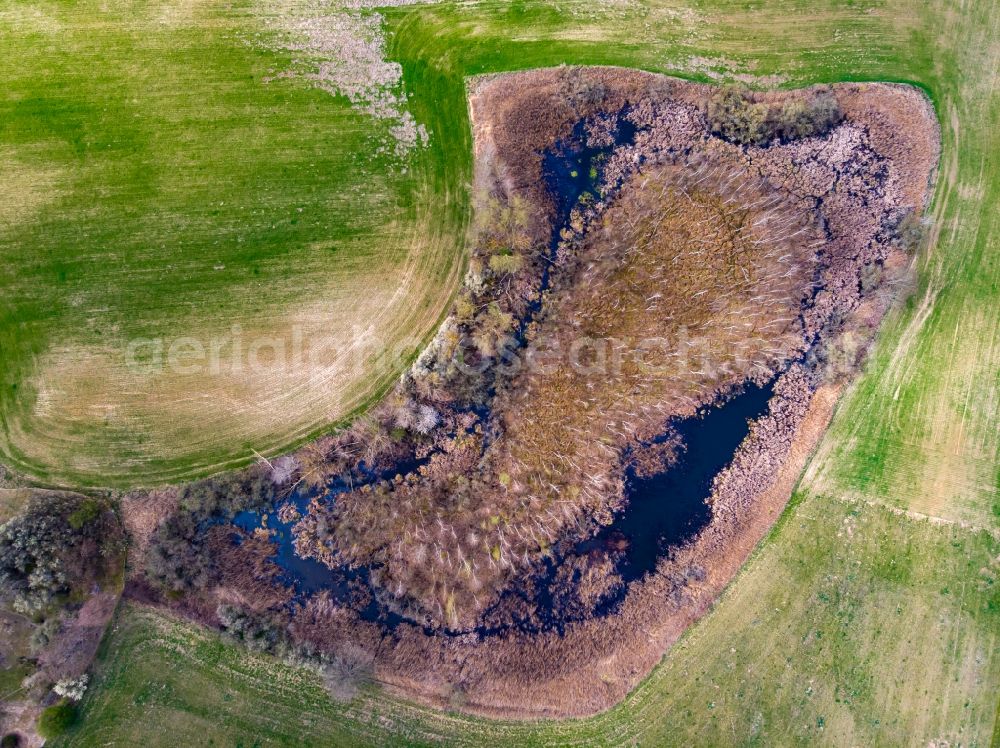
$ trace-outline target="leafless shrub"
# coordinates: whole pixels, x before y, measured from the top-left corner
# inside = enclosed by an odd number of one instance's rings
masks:
[[[608,92],[607,87],[603,81],[590,75],[584,70],[580,68],[569,68],[563,78],[565,89],[561,92],[560,103],[564,101],[572,107],[577,118],[582,118],[591,112],[606,99]]]
[[[878,288],[883,283],[884,271],[883,267],[880,263],[870,262],[862,267],[859,281],[861,290],[863,294],[869,294]]]
[[[322,443],[316,442],[305,446],[297,453],[296,458],[299,464],[300,481],[308,486],[317,487],[323,486],[335,475],[339,472],[340,465],[337,460],[331,458]]]
[[[363,688],[373,681],[373,656],[360,647],[349,644],[344,644],[331,653],[324,656],[321,670],[324,686],[332,699],[338,702],[348,702],[353,700]]]
[[[929,223],[925,220],[920,218],[914,210],[908,210],[897,225],[895,230],[900,246],[907,252],[912,254],[922,245],[929,232]]]
[[[428,404],[419,402],[410,398],[404,398],[393,408],[394,422],[397,427],[423,435],[427,435],[436,427],[440,420],[440,416],[435,408]]]
[[[293,455],[283,455],[271,461],[271,467],[270,476],[273,483],[277,486],[281,486],[290,482],[293,476],[300,466],[297,458]]]

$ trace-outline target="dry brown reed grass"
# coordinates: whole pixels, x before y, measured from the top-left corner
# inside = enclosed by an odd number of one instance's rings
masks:
[[[761,181],[742,169],[704,159],[662,166],[633,178],[602,216],[595,211],[584,240],[561,251],[562,263],[531,334],[533,347],[543,343],[572,354],[552,367],[527,367],[494,402],[500,437],[488,445],[478,432],[458,438],[419,475],[339,497],[333,509],[313,506],[326,522],[307,520],[300,529],[300,550],[329,562],[378,563],[375,579],[401,609],[452,629],[472,625],[513,574],[526,570],[567,533],[581,535],[610,520],[623,501],[622,456],[626,449],[661,432],[670,416],[688,415],[746,377],[765,378],[804,346],[798,310],[810,291],[816,250],[823,237],[804,214],[789,207]]]

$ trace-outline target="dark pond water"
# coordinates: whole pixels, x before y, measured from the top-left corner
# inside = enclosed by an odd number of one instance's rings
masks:
[[[271,539],[275,546],[275,553],[271,559],[283,570],[282,581],[294,585],[299,593],[309,594],[329,589],[337,596],[343,598],[349,593],[349,584],[355,577],[346,575],[332,574],[330,568],[316,560],[302,558],[295,553],[292,529],[294,522],[283,523],[278,520],[276,511],[265,512],[245,511],[237,514],[232,521],[234,525],[250,533],[259,528],[265,527],[271,531]],[[299,514],[304,514],[312,496],[297,491],[288,498],[299,510]]]
[[[740,392],[692,417],[675,421],[672,425],[674,432],[681,436],[684,447],[675,462],[663,472],[646,478],[638,478],[630,470],[626,482],[626,507],[613,521],[594,536],[557,552],[533,580],[529,593],[515,589],[507,594],[525,599],[535,611],[535,622],[517,621],[514,627],[527,631],[554,629],[560,631],[575,618],[560,608],[559,597],[569,592],[559,574],[562,565],[582,556],[612,557],[617,572],[625,584],[602,601],[587,617],[612,615],[624,600],[630,583],[640,579],[655,569],[658,562],[669,550],[695,537],[711,520],[711,510],[707,502],[714,477],[731,462],[734,453],[748,434],[751,422],[766,414],[773,389],[773,382],[764,386],[748,385]],[[487,633],[503,633],[500,628]]]
[[[557,224],[566,224],[572,210],[585,195],[597,199],[601,197],[598,186],[601,182],[604,161],[620,146],[632,144],[639,129],[623,115],[627,113],[624,109],[617,117],[617,125],[612,134],[613,141],[610,145],[588,146],[585,123],[581,121],[575,126],[572,135],[542,156],[542,172],[550,194],[555,197],[557,211]],[[558,231],[554,240],[558,242]]]
[[[608,553],[614,554],[616,570],[626,583],[640,579],[655,568],[658,560],[668,549],[694,537],[711,520],[711,510],[706,503],[714,476],[730,462],[736,449],[748,434],[750,422],[766,414],[773,387],[749,385],[739,393],[693,417],[672,423],[673,430],[683,438],[684,446],[674,464],[662,473],[643,479],[629,473],[626,484],[627,507],[612,522],[593,537],[573,545],[547,560],[531,584],[532,596],[516,589],[507,594],[524,597],[535,607],[540,625],[514,621],[511,625],[519,630],[560,629],[571,620],[559,612],[557,580],[561,565],[574,557]],[[272,559],[282,570],[282,581],[292,585],[300,597],[327,590],[336,600],[356,606],[364,620],[381,622],[391,628],[405,619],[365,593],[370,587],[368,568],[331,567],[295,554],[292,522],[280,523],[275,509],[264,512],[241,512],[234,517],[233,524],[250,533],[263,526],[271,531],[276,550]],[[624,598],[627,588],[620,589],[618,593],[603,601],[595,615],[611,615]],[[304,513],[316,490],[294,491],[288,499]],[[482,636],[498,635],[511,626],[477,629]],[[350,487],[340,482],[330,485],[330,500]]]
[[[625,509],[594,537],[558,550],[531,581],[532,594],[516,588],[505,594],[527,598],[537,611],[536,623],[514,622],[495,628],[476,629],[481,636],[498,635],[512,627],[524,630],[551,629],[561,630],[569,620],[558,608],[556,580],[562,563],[584,556],[610,554],[615,560],[616,568],[625,583],[636,581],[654,569],[659,558],[671,548],[695,536],[712,519],[707,500],[713,478],[725,467],[748,432],[750,422],[766,412],[773,387],[748,385],[744,390],[692,417],[671,423],[672,430],[682,438],[684,446],[673,466],[661,473],[644,479],[627,472]],[[280,523],[275,508],[266,512],[240,512],[232,523],[248,532],[266,525],[276,546],[273,560],[282,570],[282,580],[291,585],[300,597],[328,590],[337,600],[357,607],[365,620],[380,622],[391,628],[404,619],[376,601],[370,592],[369,569],[341,567],[332,569],[314,560],[301,558],[295,554],[292,522]],[[567,223],[572,208],[587,194],[597,198],[603,160],[617,147],[633,141],[637,129],[621,116],[612,146],[588,149],[583,122],[578,125],[571,137],[543,156],[543,175],[550,190],[557,200],[558,220],[550,250],[554,259],[560,229]],[[418,462],[397,465],[382,475],[367,474],[365,483],[416,470]],[[297,490],[287,498],[304,513],[317,490]],[[628,590],[624,587],[603,602],[595,615],[612,614]],[[328,500],[336,501],[336,495],[353,487],[338,481],[327,486]],[[479,414],[484,423],[489,422],[489,407],[481,407]],[[539,309],[536,304],[522,322],[521,329]],[[548,267],[543,269],[542,288],[548,287]]]
[[[312,558],[302,558],[295,552],[293,528],[298,519],[280,522],[276,506],[264,511],[245,511],[237,513],[230,522],[250,534],[258,528],[267,528],[276,550],[270,559],[281,569],[280,580],[294,588],[298,599],[327,590],[335,600],[353,605],[365,621],[380,621],[391,628],[404,619],[384,606],[380,605],[367,594],[371,589],[369,568],[363,567],[352,568],[344,564],[333,569]],[[332,501],[337,495],[363,485],[389,479],[398,474],[405,475],[416,470],[429,459],[414,459],[397,464],[391,469],[380,472],[370,471],[361,463],[362,480],[348,483],[338,478],[327,485],[324,491]],[[317,488],[303,487],[295,488],[278,506],[291,502],[304,517],[311,500],[321,493]]]
[[[695,536],[711,519],[711,508],[705,503],[716,475],[729,464],[734,453],[749,432],[749,424],[767,412],[774,385],[759,386],[750,384],[741,392],[722,404],[707,409],[700,415],[677,422],[675,429],[682,439],[684,447],[675,464],[663,473],[645,478],[638,478],[630,470],[626,483],[627,508],[616,521],[592,539],[580,544],[575,551],[581,553],[596,548],[620,545],[623,537],[628,543],[618,570],[626,581],[637,580],[653,569],[666,548],[680,544]]]
[[[275,546],[275,552],[270,559],[282,570],[279,579],[294,588],[298,599],[327,590],[333,598],[356,608],[364,620],[381,622],[391,628],[403,621],[401,617],[379,604],[366,592],[371,588],[368,569],[343,566],[332,569],[314,559],[303,558],[295,553],[293,531],[294,521],[284,523],[279,521],[275,510],[261,512],[247,511],[238,513],[231,523],[249,533],[264,526],[271,531],[271,539]],[[300,514],[304,514],[308,505],[315,494],[315,490],[303,491],[297,490],[286,499],[298,508]],[[348,490],[346,485],[339,490]]]

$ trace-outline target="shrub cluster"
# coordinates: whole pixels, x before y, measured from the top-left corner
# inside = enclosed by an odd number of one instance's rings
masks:
[[[712,132],[726,140],[746,145],[764,145],[775,140],[789,141],[824,134],[843,120],[843,114],[835,95],[828,89],[819,89],[805,96],[786,99],[782,104],[770,104],[758,100],[748,88],[730,86],[719,89],[709,100],[707,107],[707,115]]]
[[[181,509],[204,518],[215,516],[231,517],[240,512],[257,509],[272,503],[274,496],[274,484],[263,475],[245,473],[207,479],[183,487],[179,495],[179,505]]]
[[[38,733],[46,740],[54,739],[66,733],[76,722],[78,715],[76,707],[71,701],[65,699],[47,708],[41,713],[38,723]]]
[[[544,236],[540,235],[533,219],[531,206],[522,197],[480,193],[477,197],[474,249],[464,286],[442,331],[418,359],[411,373],[411,380],[418,396],[424,399],[457,406],[482,405],[507,374],[505,367],[484,364],[490,360],[505,359],[517,346],[518,323],[525,318],[529,306],[540,294]]]
[[[362,687],[371,681],[373,676],[372,667],[374,657],[360,647],[345,644],[330,650],[319,650],[309,642],[297,642],[293,640],[282,620],[272,614],[256,614],[236,606],[220,605],[216,612],[225,639],[244,646],[253,651],[263,652],[276,656],[293,665],[310,669],[320,675],[328,692],[336,701],[350,701]]]
[[[14,609],[26,615],[41,615],[54,601],[57,596],[66,595],[112,573],[123,548],[123,535],[115,513],[101,500],[69,494],[47,495],[33,498],[26,511],[0,527],[0,596],[11,599]]]
[[[217,518],[230,518],[239,512],[261,508],[274,502],[274,484],[263,476],[244,473],[239,475],[208,479],[184,487],[179,494],[179,510],[165,519],[153,533],[146,563],[148,576],[171,595],[205,587],[214,576],[215,565],[204,529],[205,523]]]
[[[910,209],[904,213],[895,228],[895,237],[900,246],[907,252],[913,254],[920,246],[928,234],[928,225],[926,221],[921,219],[914,210]]]

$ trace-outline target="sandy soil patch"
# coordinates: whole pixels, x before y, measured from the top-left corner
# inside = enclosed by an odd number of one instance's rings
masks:
[[[64,175],[60,170],[54,167],[29,164],[16,158],[11,154],[0,151],[0,231],[0,235],[35,217],[47,206],[58,200],[60,185]]]

